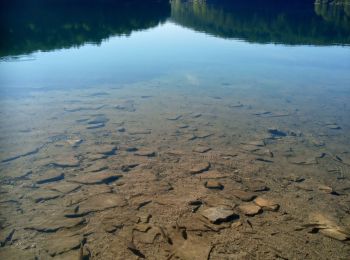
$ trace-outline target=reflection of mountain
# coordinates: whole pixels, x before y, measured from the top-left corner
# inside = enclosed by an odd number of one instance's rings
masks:
[[[264,43],[303,44],[323,45],[336,44],[350,44],[350,23],[349,6],[345,2],[349,3],[349,0],[318,0],[315,5],[313,0],[250,0],[244,1],[222,0],[212,0],[190,1],[174,0],[171,2],[172,8],[172,20],[181,25],[198,31],[202,31],[213,35],[225,38],[237,38],[252,42]]]
[[[155,26],[159,23],[164,21],[170,16],[170,6],[167,0],[131,0],[126,1],[116,0],[92,0],[88,1],[80,0],[0,0],[0,33],[1,38],[0,49],[0,57],[4,56],[25,54],[40,50],[44,51],[81,45],[88,42],[97,44],[108,37],[114,35],[129,35],[132,31],[146,29]]]

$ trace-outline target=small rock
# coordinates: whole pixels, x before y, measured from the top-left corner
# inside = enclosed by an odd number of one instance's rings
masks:
[[[334,195],[338,195],[338,193],[331,187],[324,185],[319,185],[318,188],[319,190],[325,193]]]
[[[203,173],[199,175],[198,176],[202,179],[214,179],[227,178],[231,176],[232,175],[228,174],[222,173],[216,170],[210,170],[208,171]]]
[[[232,209],[226,207],[220,206],[216,207],[212,207],[205,210],[201,213],[201,215],[208,219],[211,222],[215,224],[219,224],[222,222],[228,221],[229,220],[233,217],[238,217],[234,212]]]
[[[139,150],[135,147],[127,147],[126,146],[125,151],[130,152],[135,152]]]
[[[114,155],[116,154],[117,148],[115,145],[107,144],[100,144],[93,147],[92,152],[96,154],[100,154],[105,156],[109,156]]]
[[[183,116],[181,115],[177,115],[173,116],[167,117],[167,120],[174,121],[178,120]]]
[[[329,124],[327,125],[326,126],[326,127],[333,130],[338,130],[342,128],[336,124]]]
[[[209,189],[217,189],[222,190],[224,187],[221,183],[213,180],[208,180],[210,181],[205,182],[205,187]]]
[[[96,129],[105,127],[105,124],[103,123],[100,123],[96,124],[91,124],[85,128],[91,130],[92,129]]]
[[[136,151],[134,154],[134,155],[139,156],[150,157],[154,157],[156,154],[156,152],[149,150],[138,150],[140,151]]]
[[[115,106],[116,109],[123,111],[130,112],[134,112],[136,111],[135,107],[134,102],[133,100],[129,100],[122,102],[122,103]]]
[[[138,135],[151,134],[151,131],[149,130],[138,130],[134,131],[129,131],[128,134],[131,135]]]
[[[67,143],[71,145],[72,147],[76,147],[83,142],[83,140],[79,138],[77,139],[71,139],[67,140]]]
[[[276,203],[275,203],[272,201],[259,197],[257,197],[254,201],[254,203],[260,207],[264,210],[277,211],[279,209],[279,205]]]
[[[190,173],[193,174],[198,174],[209,170],[210,166],[211,166],[209,162],[202,162],[204,163],[199,163],[195,165],[194,164],[190,170]]]
[[[243,201],[247,202],[252,200],[257,197],[256,196],[254,193],[247,192],[242,190],[234,190],[232,191],[232,195],[233,195]]]
[[[283,137],[287,136],[287,133],[284,132],[276,128],[269,128],[268,131],[274,139],[275,138],[279,137]]]
[[[244,204],[239,206],[240,211],[246,215],[249,216],[253,216],[259,214],[261,211],[261,207],[256,205],[252,203],[248,203],[250,204]]]
[[[248,183],[247,184],[248,187],[250,191],[257,192],[266,191],[270,189],[261,181],[257,180],[254,180]]]
[[[193,151],[199,153],[205,153],[211,150],[211,148],[209,147],[203,146],[199,146],[195,148],[194,147]]]
[[[117,127],[117,131],[122,133],[126,131],[127,130],[123,127],[119,127],[118,129]]]

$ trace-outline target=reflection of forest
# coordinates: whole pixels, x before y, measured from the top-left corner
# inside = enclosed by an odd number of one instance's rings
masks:
[[[316,0],[315,3],[315,10],[316,14],[322,16],[325,20],[333,23],[337,25],[337,26],[346,27],[344,28],[349,27],[350,23],[350,0]]]
[[[331,44],[350,44],[350,39],[349,0],[338,1],[336,0],[328,1],[322,0],[315,3],[311,0],[276,1],[272,0],[257,0],[241,1],[219,0],[210,0],[192,1],[174,0],[171,2],[172,10],[172,20],[177,23],[183,26],[224,38],[238,38],[251,42],[266,43],[301,44],[326,45]]]
[[[103,40],[113,35],[130,35],[132,31],[146,29],[155,26],[159,23],[164,21],[170,16],[170,8],[168,0],[150,0],[146,1],[140,0],[121,1],[105,0],[93,0],[89,1],[75,0],[1,0],[0,5],[0,31],[1,35],[0,52],[0,57],[12,55],[18,55],[30,53],[39,50],[46,51],[56,49],[78,46],[88,42],[98,44]]]
[[[132,31],[146,29],[154,26],[170,17],[175,22],[183,26],[224,38],[237,38],[252,42],[264,43],[305,44],[325,45],[330,44],[350,44],[350,0],[315,0],[293,0],[289,1],[281,0],[193,0],[189,1],[181,0],[171,0],[171,4],[166,0],[62,0],[0,0],[0,57],[25,54],[40,50],[45,51],[82,45],[87,42],[98,44],[104,39],[114,35],[129,35]]]

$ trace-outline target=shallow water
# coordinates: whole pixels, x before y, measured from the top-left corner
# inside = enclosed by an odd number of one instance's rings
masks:
[[[3,4],[1,34],[6,41],[1,44],[0,79],[0,161],[0,212],[1,242],[0,255],[6,259],[26,258],[101,259],[131,259],[141,257],[157,259],[347,259],[350,255],[349,237],[350,221],[350,116],[350,27],[349,2],[343,1],[332,4],[303,1],[288,3],[281,1],[252,1],[248,3],[215,0],[187,2],[182,1],[132,2],[124,4],[107,1],[82,6],[54,0],[50,5],[39,2],[35,5]],[[217,212],[224,209],[223,217],[214,221],[207,215],[208,210]],[[259,198],[267,199],[267,205],[259,204]]]

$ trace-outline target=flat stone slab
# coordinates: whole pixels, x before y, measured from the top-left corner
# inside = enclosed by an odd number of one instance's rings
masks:
[[[60,193],[67,194],[76,190],[80,188],[81,186],[81,185],[73,183],[65,182],[61,182],[56,184],[51,184],[44,187],[46,189],[47,189],[60,192]]]
[[[258,192],[265,191],[269,190],[269,189],[263,181],[256,180],[252,180],[254,181],[251,181],[247,183],[246,184],[249,190],[253,192]]]
[[[198,174],[209,170],[211,165],[210,164],[209,162],[204,162],[202,163],[198,163],[194,165],[193,164],[190,170],[190,173],[193,174]]]
[[[183,244],[176,250],[175,255],[180,259],[185,259],[198,260],[209,259],[209,255],[211,251],[212,247],[208,242],[203,240],[203,241],[196,239],[195,241],[192,237],[192,239],[185,240]]]
[[[221,173],[218,171],[214,170],[210,170],[206,172],[200,174],[199,177],[202,179],[217,179],[230,177],[230,175],[228,174]]]
[[[117,147],[115,145],[105,144],[99,144],[101,145],[96,145],[92,148],[91,152],[97,154],[105,155],[107,156],[114,155],[116,153]]]
[[[62,194],[58,192],[44,189],[39,189],[35,191],[29,194],[28,194],[27,198],[33,199],[32,200],[36,203],[43,202],[49,200],[55,199],[61,196],[62,196]]]
[[[61,155],[63,156],[58,156],[52,159],[51,163],[50,164],[57,167],[63,167],[61,168],[72,167],[77,167],[80,165],[80,161],[73,155]]]
[[[84,216],[88,214],[93,212],[97,212],[113,208],[118,207],[126,206],[127,204],[126,200],[120,196],[115,194],[109,193],[103,193],[105,194],[100,194],[93,196],[92,196],[80,203],[78,209],[74,209],[72,213],[70,213],[66,214],[66,217],[75,217]]]
[[[264,210],[277,211],[279,209],[279,205],[276,203],[272,201],[261,197],[257,197],[254,201],[254,203],[260,207]]]
[[[221,190],[225,187],[219,182],[214,180],[210,180],[206,182],[205,182],[204,186],[209,189],[214,189]]]
[[[211,150],[211,148],[206,146],[197,146],[199,147],[195,147],[193,150],[193,152],[200,153],[205,153]]]
[[[89,173],[83,174],[77,177],[73,178],[67,181],[71,182],[88,185],[101,184],[107,184],[117,180],[123,176],[124,175],[109,173],[111,172],[98,172],[94,173]]]
[[[108,166],[105,160],[99,160],[97,161],[85,168],[84,169],[85,172],[99,172],[105,170],[109,169],[108,168]]]
[[[129,131],[128,134],[131,135],[140,135],[151,134],[151,130],[135,130],[133,131]]]
[[[180,119],[181,117],[182,119],[182,115],[170,115],[172,116],[168,116],[166,119],[171,121],[175,121]]]
[[[82,241],[82,239],[79,235],[71,236],[66,235],[62,234],[55,234],[54,236],[50,236],[47,240],[45,244],[45,248],[51,256],[55,256],[75,249],[79,249],[81,245]]]
[[[252,203],[248,203],[250,204],[245,204],[241,205],[238,207],[240,211],[244,214],[248,216],[253,216],[258,214],[262,211],[260,207]]]
[[[42,175],[35,178],[33,178],[36,182],[38,184],[43,184],[52,182],[56,182],[64,179],[64,173],[56,171],[57,170],[49,170]]]
[[[224,222],[228,220],[236,215],[232,209],[226,207],[220,206],[216,207],[212,207],[202,211],[201,215],[208,219],[211,222],[217,224]]]
[[[150,157],[154,157],[156,154],[157,153],[151,150],[139,150],[135,152],[134,155],[139,156]]]
[[[68,228],[72,228],[82,224],[85,223],[85,219],[81,218],[67,218],[62,215],[53,215],[46,216],[48,215],[43,215],[37,217],[33,219],[30,224],[25,227],[25,229],[35,230],[35,231],[48,233],[55,232],[61,229]]]
[[[231,191],[231,194],[236,197],[243,201],[248,202],[248,201],[252,201],[256,196],[254,193],[248,192],[241,190],[235,190]]]

